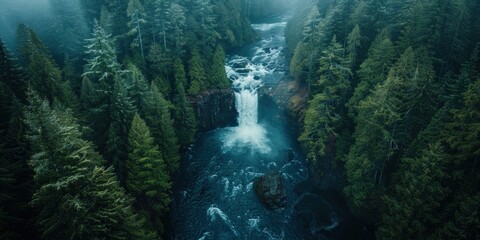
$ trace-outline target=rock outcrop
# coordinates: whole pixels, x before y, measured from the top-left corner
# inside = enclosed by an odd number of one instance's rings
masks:
[[[285,209],[286,199],[286,193],[283,179],[281,174],[277,172],[272,172],[257,178],[254,182],[255,191],[261,202],[267,206],[270,209],[278,211]]]
[[[194,107],[197,121],[197,125],[199,132],[203,132],[215,129],[221,127],[230,126],[236,123],[237,112],[235,106],[235,95],[231,89],[214,89],[199,93],[198,95],[191,100]]]

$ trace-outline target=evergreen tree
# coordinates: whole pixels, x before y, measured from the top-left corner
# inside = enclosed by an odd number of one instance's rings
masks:
[[[173,68],[174,68],[173,72],[175,81],[174,85],[182,84],[183,86],[187,86],[187,82],[185,69],[181,59],[180,58],[176,58],[174,62]]]
[[[19,25],[17,31],[22,63],[25,67],[25,76],[29,85],[33,90],[37,91],[40,96],[47,99],[51,103],[57,101],[66,104],[74,102],[74,100],[68,98],[73,95],[67,91],[70,89],[64,89],[61,75],[61,71],[56,65],[47,48],[33,30],[23,25]]]
[[[433,89],[428,87],[432,85],[434,77],[433,68],[425,49],[414,50],[409,48],[391,69],[385,83],[376,87],[372,95],[360,103],[359,112],[354,136],[355,142],[351,148],[346,163],[346,172],[349,183],[344,190],[356,208],[360,209],[368,207],[374,209],[375,207],[369,199],[375,196],[376,187],[383,182],[383,171],[395,152],[409,144],[418,132],[414,131],[419,127],[423,127],[427,125],[424,114],[435,109],[435,105],[430,100]],[[415,128],[411,125],[415,123]]]
[[[347,38],[347,42],[348,50],[347,48],[349,63],[350,61],[350,68],[353,68],[352,69],[357,66],[358,56],[360,50],[361,44],[361,39],[362,37],[360,32],[360,28],[357,24],[349,34]]]
[[[353,119],[358,112],[359,103],[367,97],[375,86],[382,83],[386,80],[389,70],[393,63],[395,55],[395,50],[393,44],[388,36],[388,33],[385,28],[377,37],[369,49],[367,58],[360,66],[360,68],[357,73],[359,78],[359,82],[354,91],[353,95],[347,104],[350,109],[350,115]]]
[[[184,46],[186,42],[184,37],[186,20],[185,11],[183,6],[174,2],[173,2],[168,10],[168,22],[167,20],[168,25],[167,30],[170,34],[172,41],[175,45],[173,46],[174,52],[177,56],[181,54]]]
[[[30,163],[35,173],[35,182],[38,187],[33,197],[32,204],[40,212],[37,221],[45,239],[145,239],[146,235],[140,227],[142,223],[133,213],[130,206],[131,202],[117,182],[111,168],[105,169],[103,159],[94,151],[91,143],[82,140],[77,124],[70,114],[51,109],[47,102],[40,100],[36,95],[30,93],[30,103],[27,113],[27,121],[29,128],[29,138],[32,145],[33,153]]]
[[[347,66],[346,60],[342,57],[343,49],[334,37],[329,47],[324,50],[320,59],[319,75],[320,77],[312,90],[315,94],[313,98],[309,103],[309,106],[306,112],[304,130],[299,139],[306,148],[308,152],[308,160],[314,165],[318,163],[319,158],[325,158],[327,154],[333,157],[334,153],[331,147],[327,152],[327,145],[334,144],[341,130],[341,117],[343,114],[342,106],[345,102],[345,96],[350,84],[350,70]]]
[[[437,212],[442,202],[449,192],[441,183],[449,176],[445,173],[446,167],[446,157],[439,144],[431,146],[421,154],[419,158],[414,159],[406,158],[402,159],[399,172],[397,173],[399,177],[397,184],[393,187],[393,193],[384,197],[384,201],[387,206],[382,218],[382,223],[377,232],[377,237],[381,239],[411,239],[416,238],[423,239],[427,239],[428,233],[428,226],[436,223],[439,221]]]
[[[230,82],[228,78],[227,77],[225,69],[225,54],[222,47],[218,45],[215,50],[212,61],[211,65],[210,72],[208,79],[209,84],[207,85],[211,88],[217,88],[226,89],[230,87]]]
[[[134,39],[133,44],[132,42],[132,47],[140,47],[141,57],[142,55],[142,60],[145,60],[144,51],[144,43],[142,37],[142,26],[147,22],[144,18],[146,14],[144,9],[142,5],[139,0],[129,0],[128,5],[127,12],[128,16],[132,19],[128,23],[130,30],[127,35],[137,35]]]
[[[160,148],[169,171],[173,172],[177,170],[179,166],[180,157],[179,152],[179,141],[181,136],[177,135],[174,127],[179,125],[173,121],[171,114],[172,104],[166,100],[164,98],[154,83],[151,88],[151,89],[153,98],[152,111],[146,114],[146,121],[152,130],[152,134]],[[182,119],[179,121],[184,121],[189,124],[191,124],[192,118],[188,119]],[[191,115],[186,115],[187,117],[191,117]],[[188,128],[192,126],[184,126]]]
[[[108,133],[107,148],[105,154],[109,163],[113,165],[118,178],[123,186],[125,178],[125,163],[127,156],[128,133],[130,128],[131,121],[134,114],[134,109],[128,94],[126,85],[121,78],[117,78],[115,81],[112,97],[110,111],[110,118],[112,120],[109,126]]]
[[[1,38],[0,41],[0,82],[4,84],[21,100],[26,100],[25,92],[26,90],[26,83],[22,76],[21,72],[15,61],[10,54]]]
[[[188,90],[188,94],[193,95],[195,95],[204,90],[205,88],[206,75],[202,60],[200,54],[196,48],[195,47],[192,51],[190,60],[189,61],[189,69],[188,74],[190,82],[190,86]]]
[[[84,70],[83,76],[88,78],[89,82],[85,80],[82,82],[90,85],[82,86],[82,102],[87,113],[87,120],[93,132],[91,138],[99,148],[101,153],[105,151],[108,134],[108,130],[111,122],[111,102],[115,79],[119,77],[120,73],[120,66],[116,59],[116,53],[111,35],[107,34],[97,21],[95,21],[92,39],[87,39],[86,51],[85,52],[88,57]]]
[[[137,208],[150,219],[160,235],[163,233],[163,226],[161,220],[167,209],[170,200],[169,193],[170,195],[171,182],[161,153],[156,145],[154,145],[154,140],[150,133],[150,131],[145,122],[136,114],[133,119],[132,126],[129,133],[128,148],[127,173],[127,188],[131,194],[135,197]]]
[[[178,83],[176,87],[174,102],[174,118],[176,134],[178,138],[179,144],[184,147],[188,145],[193,141],[196,131],[196,121],[193,109],[187,99],[184,88],[182,83]],[[178,169],[178,166],[174,167]]]

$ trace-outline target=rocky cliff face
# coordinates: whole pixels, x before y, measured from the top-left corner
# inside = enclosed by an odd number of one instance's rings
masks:
[[[228,89],[216,89],[212,90],[205,91],[193,98],[191,100],[194,107],[197,121],[198,125],[198,131],[203,132],[211,130],[222,127],[234,125],[236,122],[237,112],[235,106],[235,96],[232,90]]]

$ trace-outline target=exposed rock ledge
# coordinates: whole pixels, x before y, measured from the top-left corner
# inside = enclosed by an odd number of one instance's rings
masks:
[[[206,91],[200,93],[196,96],[191,99],[192,103],[194,107],[197,121],[197,125],[199,132],[203,132],[215,129],[220,127],[224,127],[232,125],[236,123],[237,112],[235,106],[235,96],[233,90],[229,89],[214,89]]]

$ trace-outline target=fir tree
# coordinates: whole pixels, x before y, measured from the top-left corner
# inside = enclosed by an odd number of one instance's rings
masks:
[[[150,133],[150,131],[145,122],[136,114],[133,119],[132,126],[129,133],[128,143],[127,178],[127,183],[126,187],[136,200],[136,206],[150,219],[161,236],[163,230],[163,226],[161,220],[167,209],[170,200],[169,193],[170,195],[171,181],[164,160],[158,146],[154,145],[154,140]]]
[[[155,84],[152,84],[151,89],[153,98],[152,111],[146,114],[146,121],[152,130],[152,134],[160,148],[169,171],[173,172],[177,170],[179,166],[180,157],[179,152],[179,144],[180,136],[177,135],[174,127],[177,126],[172,117],[171,110],[173,108],[172,104],[165,99],[157,88]],[[188,122],[193,119],[182,119]]]
[[[35,192],[31,204],[40,211],[37,220],[44,238],[49,239],[145,239],[146,234],[139,229],[143,222],[134,215],[130,206],[131,202],[119,185],[111,168],[105,169],[103,159],[93,149],[93,145],[86,141],[82,140],[77,124],[70,114],[51,109],[46,101],[41,101],[35,94],[30,93],[30,103],[27,113],[27,121],[29,128],[29,138],[32,145],[33,153],[30,163],[35,173],[35,182],[38,187]]]
[[[208,85],[209,88],[218,88],[225,89],[230,87],[230,82],[228,78],[227,77],[225,69],[225,54],[222,47],[221,46],[217,46],[214,53],[211,65],[210,72],[208,79],[209,84]]]
[[[131,19],[128,25],[130,28],[130,32],[129,30],[128,35],[137,35],[134,39],[133,44],[132,42],[132,47],[140,47],[141,57],[142,55],[142,60],[145,60],[144,51],[144,42],[142,38],[142,26],[147,22],[144,18],[146,14],[144,9],[142,5],[139,0],[129,0],[127,9],[127,13],[128,15]]]
[[[133,117],[134,111],[131,100],[129,98],[126,85],[121,78],[115,79],[114,87],[112,95],[110,117],[112,120],[109,126],[108,133],[107,148],[105,154],[109,163],[113,165],[118,178],[122,184],[124,184],[125,176],[125,163],[127,156],[127,142],[131,121]]]
[[[190,144],[193,140],[195,135],[196,129],[196,121],[193,109],[187,99],[183,85],[183,84],[179,83],[176,87],[176,91],[174,101],[174,114],[176,135],[177,135],[180,145],[185,147]]]
[[[190,82],[190,86],[188,90],[188,94],[192,95],[196,95],[197,94],[201,91],[205,89],[206,74],[203,65],[200,54],[197,49],[193,49],[191,55],[191,57],[189,63],[189,69],[188,74]]]

